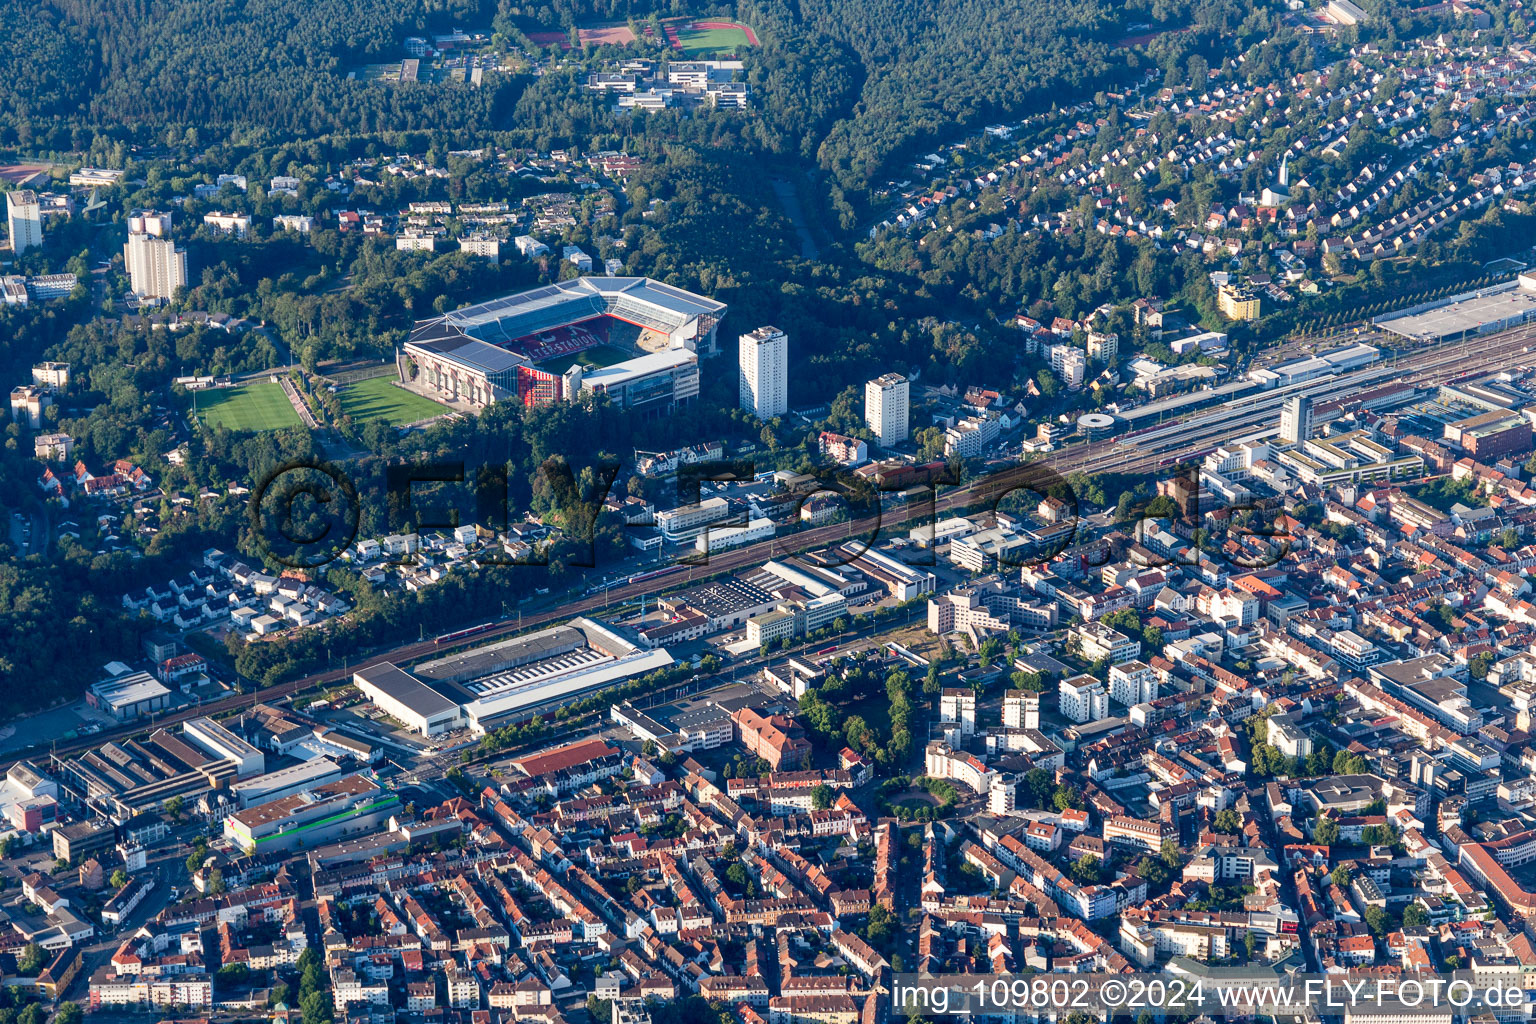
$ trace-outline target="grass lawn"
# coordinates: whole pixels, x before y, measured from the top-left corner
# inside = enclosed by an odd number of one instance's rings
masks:
[[[392,377],[382,376],[362,380],[339,389],[338,396],[343,413],[358,421],[384,420],[391,425],[413,423],[448,412],[446,407],[395,385]]]
[[[628,353],[608,345],[599,345],[541,364],[540,368],[553,373],[563,373],[574,365],[579,364],[585,367],[606,367],[621,362],[630,357]]]
[[[238,387],[205,390],[195,394],[195,404],[198,417],[212,428],[223,427],[233,431],[262,431],[301,426],[302,422],[290,403],[281,385],[264,380]]]
[[[746,33],[740,27],[724,27],[722,28],[681,28],[677,30],[677,38],[683,52],[690,57],[702,57],[717,53],[739,53],[751,48],[751,43]]]

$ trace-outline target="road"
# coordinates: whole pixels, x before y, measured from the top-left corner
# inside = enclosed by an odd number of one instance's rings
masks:
[[[91,974],[106,964],[125,936],[147,923],[173,902],[172,891],[179,888],[182,898],[199,895],[192,888],[184,860],[190,852],[189,838],[205,831],[208,824],[201,822],[187,822],[173,828],[171,837],[156,844],[147,860],[145,871],[135,872],[134,879],[153,878],[154,886],[119,926],[107,926],[108,932],[100,932],[81,948],[83,961],[82,969],[66,991],[60,994],[60,999],[72,999],[84,1005],[88,997],[88,984]]]
[[[661,578],[617,585],[600,594],[577,598],[545,611],[501,620],[473,638],[478,643],[539,627],[682,586],[795,553],[902,530],[925,519],[930,508],[934,517],[983,503],[989,507],[1009,492],[1041,484],[1048,471],[1056,481],[1072,473],[1145,472],[1195,455],[1273,415],[1265,405],[1274,395],[1241,398],[1224,408],[1166,425],[1153,441],[1144,435],[1131,444],[1114,438],[1075,445],[1038,461],[1005,466],[937,496],[931,503],[891,503],[879,513],[846,523],[830,524],[711,555],[707,562]],[[1474,372],[1514,365],[1536,342],[1536,325],[1526,325],[1506,331],[1423,349],[1322,382],[1324,393],[1345,393],[1393,381],[1422,385],[1448,381]],[[386,662],[412,662],[442,649],[427,639],[379,652],[343,669],[320,672],[243,695],[231,696],[159,717],[155,724],[164,728],[192,717],[227,714],[254,704],[349,680],[354,671]],[[55,754],[66,756],[144,731],[143,725],[128,725],[55,747]]]

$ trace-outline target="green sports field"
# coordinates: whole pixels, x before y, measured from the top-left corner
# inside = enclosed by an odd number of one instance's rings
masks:
[[[603,367],[610,366],[630,358],[630,354],[609,345],[599,345],[540,364],[540,369],[555,373],[563,373],[577,363],[585,367]]]
[[[421,421],[450,411],[446,407],[395,385],[391,376],[368,378],[339,389],[338,396],[344,414],[359,422],[383,419],[392,426]]]
[[[705,28],[681,28],[676,31],[678,47],[688,56],[695,58],[719,54],[739,54],[751,47],[752,43],[743,28],[732,26]]]
[[[223,427],[233,431],[263,431],[302,426],[301,421],[280,384],[265,380],[232,388],[209,389],[195,394],[195,407],[199,419],[211,427]]]

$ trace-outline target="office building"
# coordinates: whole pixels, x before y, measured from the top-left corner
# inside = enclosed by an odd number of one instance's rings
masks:
[[[230,761],[236,765],[238,774],[242,778],[263,773],[265,769],[265,758],[262,752],[211,718],[201,717],[185,721],[182,734],[183,738],[213,758]]]
[[[13,253],[19,255],[30,248],[41,246],[43,240],[41,207],[36,193],[30,190],[20,190],[7,194],[7,208],[9,235]]]
[[[248,855],[261,846],[264,853],[285,851],[300,845],[319,846],[345,835],[377,830],[402,805],[397,797],[361,775],[354,775],[311,787],[304,791],[239,810],[224,819],[224,835]]]
[[[141,212],[131,216],[128,221],[129,235],[124,247],[124,257],[133,292],[142,300],[154,302],[170,300],[177,288],[187,285],[186,253],[178,250],[169,235],[171,220],[170,213]]]
[[[907,441],[909,435],[909,381],[902,375],[890,373],[867,382],[865,388],[865,422],[883,448]]]
[[[1523,456],[1533,449],[1533,437],[1531,423],[1521,413],[1498,409],[1445,424],[1443,432],[1444,439],[1456,445],[1479,461],[1491,464],[1499,458],[1509,456]]]
[[[1286,443],[1299,444],[1310,437],[1312,428],[1312,405],[1310,397],[1297,395],[1286,400],[1282,407],[1280,426],[1281,437]]]
[[[787,335],[772,326],[764,326],[739,337],[739,406],[765,421],[787,412],[788,346]]]

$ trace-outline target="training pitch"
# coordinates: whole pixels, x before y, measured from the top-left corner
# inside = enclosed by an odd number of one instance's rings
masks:
[[[262,431],[301,426],[301,421],[280,384],[266,380],[231,388],[210,389],[194,394],[197,417],[212,428],[222,427],[234,431]]]
[[[391,425],[414,423],[443,414],[449,409],[429,399],[395,385],[391,377],[381,376],[362,380],[344,387],[338,391],[338,397],[343,413],[356,421],[383,420]]]
[[[751,28],[737,23],[700,21],[667,28],[669,39],[676,48],[682,50],[688,57],[704,57],[737,54],[758,44],[755,33]]]

